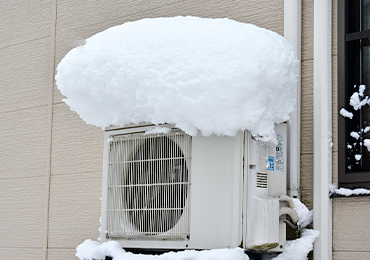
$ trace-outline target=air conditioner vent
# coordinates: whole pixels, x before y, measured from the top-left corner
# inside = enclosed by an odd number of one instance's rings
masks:
[[[140,239],[185,239],[189,234],[188,204],[187,200],[189,184],[190,145],[191,137],[179,131],[174,131],[166,134],[149,134],[139,133],[114,136],[111,138],[109,158],[108,185],[107,224],[108,237],[115,238]]]
[[[267,173],[257,172],[257,176],[256,185],[258,188],[262,188],[267,189],[268,187],[268,177]]]

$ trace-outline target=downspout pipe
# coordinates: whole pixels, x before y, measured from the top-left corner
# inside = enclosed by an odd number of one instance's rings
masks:
[[[301,122],[300,118],[301,108],[301,70],[300,68],[296,87],[293,94],[296,100],[296,109],[291,115],[290,124],[288,128],[288,167],[287,194],[293,198],[300,198],[300,126]],[[294,49],[300,63],[301,63],[301,31],[302,9],[302,0],[284,0],[284,37],[290,42]]]
[[[314,0],[314,92],[314,105],[313,103],[314,128],[313,139],[314,137],[313,157],[313,176],[314,181],[313,190],[313,206],[314,210],[313,217],[313,229],[320,231],[320,235],[314,244],[314,259],[321,259],[332,260],[332,205],[329,196],[329,187],[332,181],[332,0]]]

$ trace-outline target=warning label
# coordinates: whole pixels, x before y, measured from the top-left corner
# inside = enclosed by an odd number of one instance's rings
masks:
[[[283,172],[284,170],[284,143],[283,136],[278,134],[277,133],[277,138],[278,144],[276,147],[276,151],[275,166],[275,170],[278,171]]]

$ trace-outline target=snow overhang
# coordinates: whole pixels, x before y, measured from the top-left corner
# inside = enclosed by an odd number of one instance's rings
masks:
[[[297,80],[299,63],[292,47],[283,37],[274,32],[256,26],[227,19],[211,19],[191,17],[145,19],[112,27],[87,39],[85,44],[71,50],[58,65],[55,78],[57,86],[65,97],[64,101],[87,123],[104,128],[111,126],[123,126],[145,122],[155,124],[170,123],[191,135],[201,134],[207,136],[212,134],[233,136],[239,130],[248,130],[265,141],[273,141],[275,137],[274,125],[288,120],[295,104],[292,92]]]

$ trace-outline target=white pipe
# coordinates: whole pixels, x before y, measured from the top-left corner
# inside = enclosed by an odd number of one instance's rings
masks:
[[[332,141],[332,46],[332,0],[314,0],[314,109],[313,113],[314,117],[314,166],[313,205],[314,209],[313,224],[314,229],[320,231],[320,235],[314,244],[314,259],[321,259],[332,260],[332,206],[329,197],[329,186],[332,181],[332,149],[331,145]]]
[[[291,115],[290,125],[288,129],[288,176],[288,188],[287,192],[290,197],[296,198],[300,198],[300,131],[301,85],[301,71],[299,68],[299,74],[296,88],[294,91],[294,96],[296,100],[296,109]],[[301,20],[302,0],[284,0],[284,37],[292,44],[300,63],[301,59]]]
[[[286,195],[282,195],[281,197],[280,195],[279,202],[285,202],[289,205],[287,206],[293,209],[295,208],[295,207],[294,203],[292,199],[292,198]]]
[[[289,207],[281,207],[279,213],[279,217],[283,216],[281,215],[286,215],[290,216],[291,219],[293,223],[294,224],[296,225],[299,220],[298,214],[297,214],[295,210]]]

